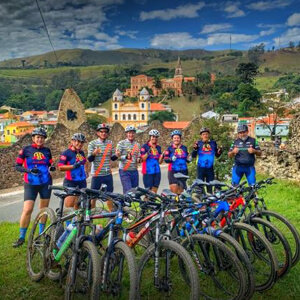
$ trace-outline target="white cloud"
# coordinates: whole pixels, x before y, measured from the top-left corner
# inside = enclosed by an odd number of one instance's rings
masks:
[[[227,13],[227,17],[229,18],[233,18],[245,16],[245,12],[239,8],[240,2],[234,2],[228,1],[230,2],[225,3],[225,6],[223,10]]]
[[[127,36],[132,39],[136,39],[136,35],[138,32],[139,31],[129,30],[122,30],[118,29],[114,31],[116,32],[115,33],[119,35],[120,36]]]
[[[201,38],[196,38],[192,37],[189,33],[185,32],[176,32],[174,33],[160,34],[156,34],[152,40],[151,41],[151,45],[152,47],[161,48],[173,49],[194,48],[201,48],[205,46],[206,44],[206,40]]]
[[[290,0],[273,0],[271,1],[262,1],[254,2],[248,5],[247,4],[247,8],[254,10],[262,11],[279,8],[283,8],[290,5],[293,2]]]
[[[289,17],[287,21],[287,25],[292,26],[299,26],[300,24],[300,13],[295,13],[293,14]]]
[[[270,35],[274,33],[275,33],[276,29],[275,31],[275,28],[271,28],[267,30],[264,30],[260,31],[259,35],[261,36],[265,36]]]
[[[150,20],[154,19],[169,20],[176,18],[191,18],[198,17],[198,10],[200,10],[205,6],[205,2],[199,2],[195,4],[190,4],[181,5],[175,8],[173,8],[162,10],[156,10],[148,12],[142,11],[140,14],[140,20],[143,21]]]
[[[249,42],[253,41],[259,37],[258,35],[237,34],[223,33],[215,33],[217,34],[212,34],[208,36],[207,43],[209,45],[228,44],[229,46],[230,40],[230,36],[231,38],[231,42],[232,44],[244,42]]]
[[[203,34],[211,33],[219,31],[223,31],[232,28],[232,25],[228,23],[220,23],[218,24],[211,24],[205,25],[200,33]]]
[[[280,36],[273,39],[277,47],[278,46],[282,46],[286,45],[291,41],[298,43],[300,40],[300,29],[299,27],[295,27],[289,29]]]

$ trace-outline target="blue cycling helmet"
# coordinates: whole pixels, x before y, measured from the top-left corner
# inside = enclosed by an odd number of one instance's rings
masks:
[[[245,124],[240,124],[239,126],[238,124],[237,131],[238,133],[243,132],[249,131],[248,130],[248,126]]]
[[[37,128],[36,128],[32,131],[31,136],[39,135],[45,137],[43,138],[47,138],[47,133],[45,129],[41,127]]]
[[[179,130],[174,130],[173,132],[172,130],[171,137],[173,137],[175,135],[179,135],[181,137],[182,136],[182,132]]]

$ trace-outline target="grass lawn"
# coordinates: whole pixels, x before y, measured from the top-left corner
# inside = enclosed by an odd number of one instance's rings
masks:
[[[17,249],[12,248],[11,245],[18,235],[18,224],[14,223],[0,223],[0,298],[3,299],[63,299],[63,292],[58,283],[52,282],[48,279],[44,279],[38,283],[32,282],[28,277],[26,269],[26,248],[24,247]],[[278,184],[273,185],[264,190],[260,193],[266,200],[268,208],[278,212],[285,216],[300,230],[300,185],[282,180],[277,180]],[[266,299],[299,299],[300,289],[299,280],[300,264],[293,268],[287,276],[277,282],[272,289],[261,294],[256,293],[253,299],[259,300]]]
[[[268,76],[263,77],[257,77],[255,80],[255,87],[260,91],[270,91],[274,90],[273,86],[280,77],[280,76]]]

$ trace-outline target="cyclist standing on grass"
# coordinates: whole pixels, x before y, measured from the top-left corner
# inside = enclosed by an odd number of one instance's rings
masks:
[[[253,137],[248,136],[249,131],[247,125],[243,124],[238,126],[237,130],[238,134],[238,139],[235,140],[231,146],[228,155],[230,158],[235,157],[235,162],[232,171],[232,184],[235,185],[239,184],[243,176],[245,175],[247,179],[249,185],[255,184],[256,180],[255,176],[256,174],[254,165],[255,163],[255,156],[261,156],[261,150],[256,139],[252,138]]]
[[[13,247],[19,247],[24,243],[26,234],[30,221],[31,216],[34,206],[34,204],[38,194],[40,195],[40,209],[48,207],[51,194],[51,190],[48,189],[48,185],[52,183],[52,179],[49,171],[55,171],[55,167],[53,165],[52,157],[50,149],[44,146],[45,139],[47,138],[47,132],[42,128],[36,128],[31,132],[33,143],[30,145],[25,147],[20,151],[16,161],[16,171],[24,173],[24,202],[22,214],[20,220],[20,234],[18,240],[13,245]],[[43,232],[45,224],[41,223],[39,225],[39,233]]]
[[[84,153],[81,149],[82,149],[83,145],[86,141],[84,134],[80,133],[76,133],[72,136],[71,143],[68,149],[63,152],[60,156],[60,160],[58,166],[60,171],[66,172],[65,178],[62,186],[69,187],[87,188],[85,166],[87,160]],[[68,196],[65,200],[65,207],[74,207],[77,196]]]
[[[114,148],[111,140],[108,140],[109,131],[110,129],[108,125],[103,123],[98,125],[96,132],[98,138],[90,142],[88,146],[88,159],[91,164],[91,176],[92,174],[91,188],[94,189],[99,190],[102,184],[106,184],[108,192],[113,192],[113,180],[111,168],[111,161],[117,160],[118,158],[115,154]],[[107,204],[110,211],[114,210],[112,201],[107,201]],[[95,206],[95,201],[93,199],[92,206]]]
[[[117,145],[116,150],[116,155],[120,158],[119,168],[119,172],[124,194],[129,190],[139,185],[138,164],[140,161],[140,144],[135,141],[136,130],[135,127],[130,125],[125,128],[125,132],[127,137],[125,140],[120,141]]]
[[[210,139],[210,132],[209,128],[201,128],[200,133],[201,140],[194,143],[192,155],[193,159],[197,157],[196,165],[197,163],[197,178],[207,182],[213,181],[215,177],[214,172],[214,158],[219,157],[222,153],[222,149],[217,147],[216,141]],[[212,187],[207,187],[208,192],[212,193]]]
[[[172,143],[167,149],[164,153],[164,158],[165,162],[169,164],[168,171],[168,177],[170,189],[173,193],[181,194],[183,190],[182,187],[186,189],[186,180],[182,179],[176,179],[174,176],[175,173],[181,173],[188,176],[188,170],[187,163],[191,162],[192,158],[189,154],[186,146],[182,145],[182,132],[179,130],[175,130],[171,133]]]
[[[160,164],[163,160],[162,152],[161,147],[157,144],[160,134],[158,130],[153,129],[149,131],[149,136],[150,138],[148,142],[142,146],[141,150],[142,166],[143,181],[145,188],[149,188],[156,193],[158,189],[161,179],[161,175]]]

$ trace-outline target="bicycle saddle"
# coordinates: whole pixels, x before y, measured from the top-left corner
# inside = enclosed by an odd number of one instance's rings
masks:
[[[180,179],[187,179],[190,177],[187,175],[185,175],[179,172],[180,173],[175,173],[174,176],[175,178]]]
[[[211,184],[206,182],[205,182],[200,179],[196,179],[193,181],[193,185],[195,185],[202,186],[200,185],[204,186],[202,185],[208,186]]]
[[[216,180],[212,180],[214,181],[210,181],[209,184],[211,186],[227,186],[227,184],[223,182]]]

